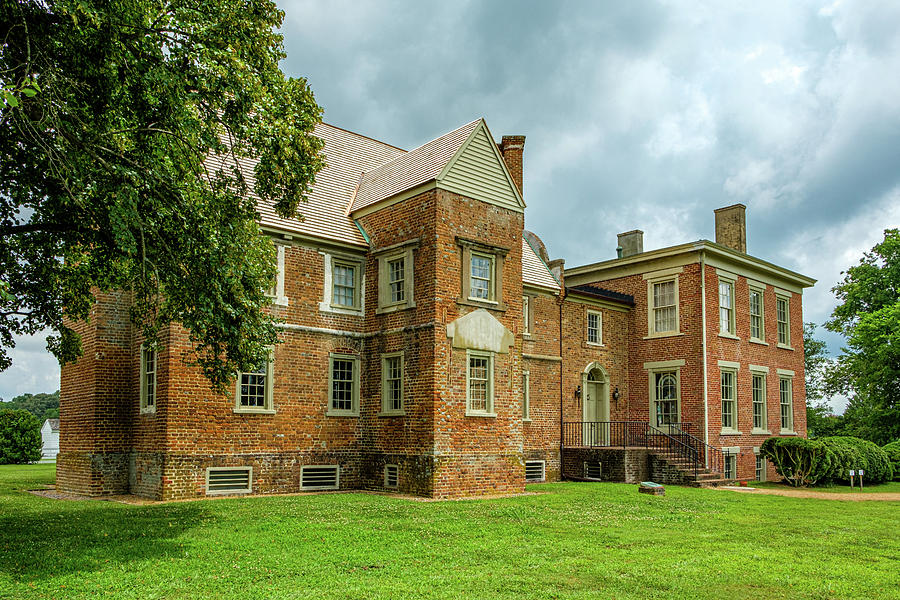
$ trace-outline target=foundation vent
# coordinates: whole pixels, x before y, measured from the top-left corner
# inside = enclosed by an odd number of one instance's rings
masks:
[[[384,469],[384,486],[387,488],[397,488],[399,479],[399,469],[398,465],[392,464],[387,464]]]
[[[207,495],[229,494],[240,493],[248,493],[252,491],[252,467],[222,467],[220,468],[208,468],[206,472],[206,491]]]
[[[602,465],[599,461],[595,462],[587,462],[587,460],[584,464],[584,478],[589,479],[600,480],[602,477]]]
[[[525,478],[526,482],[541,482],[545,480],[545,461],[526,461],[525,466]]]
[[[339,465],[312,465],[301,467],[301,489],[306,490],[326,490],[339,488]]]

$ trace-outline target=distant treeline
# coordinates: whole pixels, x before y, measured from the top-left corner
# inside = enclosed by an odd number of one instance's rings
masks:
[[[0,397],[0,410],[7,409],[21,409],[29,412],[39,419],[42,425],[45,419],[54,418],[59,418],[59,403],[60,393],[59,390],[51,394],[44,393],[34,394],[27,393],[13,398],[11,401],[4,401]]]

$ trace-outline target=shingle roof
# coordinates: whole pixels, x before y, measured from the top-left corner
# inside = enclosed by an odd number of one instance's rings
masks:
[[[478,119],[429,142],[365,173],[361,179],[358,191],[349,209],[350,213],[437,178],[447,164],[469,137],[483,119]]]
[[[523,284],[526,284],[549,289],[556,291],[560,290],[560,285],[552,274],[547,266],[540,258],[528,242],[523,237],[522,244],[522,276]]]
[[[633,296],[598,287],[590,284],[583,284],[574,286],[567,286],[567,291],[574,292],[598,298],[622,303],[631,306],[635,305]]]

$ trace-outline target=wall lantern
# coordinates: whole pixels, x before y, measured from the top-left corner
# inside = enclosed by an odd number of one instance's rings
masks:
[[[580,385],[579,385],[575,387],[574,396],[576,400],[577,400],[581,398],[582,390]]]
[[[618,401],[620,397],[619,387],[616,387],[613,392],[612,396],[615,401],[617,406],[618,406]]]

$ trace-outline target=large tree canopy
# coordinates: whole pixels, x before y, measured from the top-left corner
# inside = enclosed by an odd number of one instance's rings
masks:
[[[826,327],[832,331],[841,333],[847,338],[847,346],[827,374],[828,391],[850,394],[850,402],[845,417],[854,434],[881,444],[900,438],[900,229],[889,229],[884,231],[884,240],[863,256],[859,263],[846,271],[844,280],[832,289],[840,301]]]
[[[322,113],[304,79],[286,79],[278,64],[285,55],[278,29],[284,16],[270,0],[12,0],[0,6],[0,280],[0,370],[9,366],[13,335],[53,328],[47,347],[63,362],[79,356],[80,340],[66,323],[87,318],[95,290],[126,290],[132,297],[132,319],[154,343],[161,326],[178,321],[186,327],[197,347],[196,360],[213,382],[221,386],[237,368],[254,363],[277,338],[274,322],[262,308],[275,271],[272,242],[260,234],[252,192],[286,216],[295,215],[321,165],[321,141],[310,133]],[[258,160],[253,187],[236,168],[211,169],[204,159],[212,154]]]

